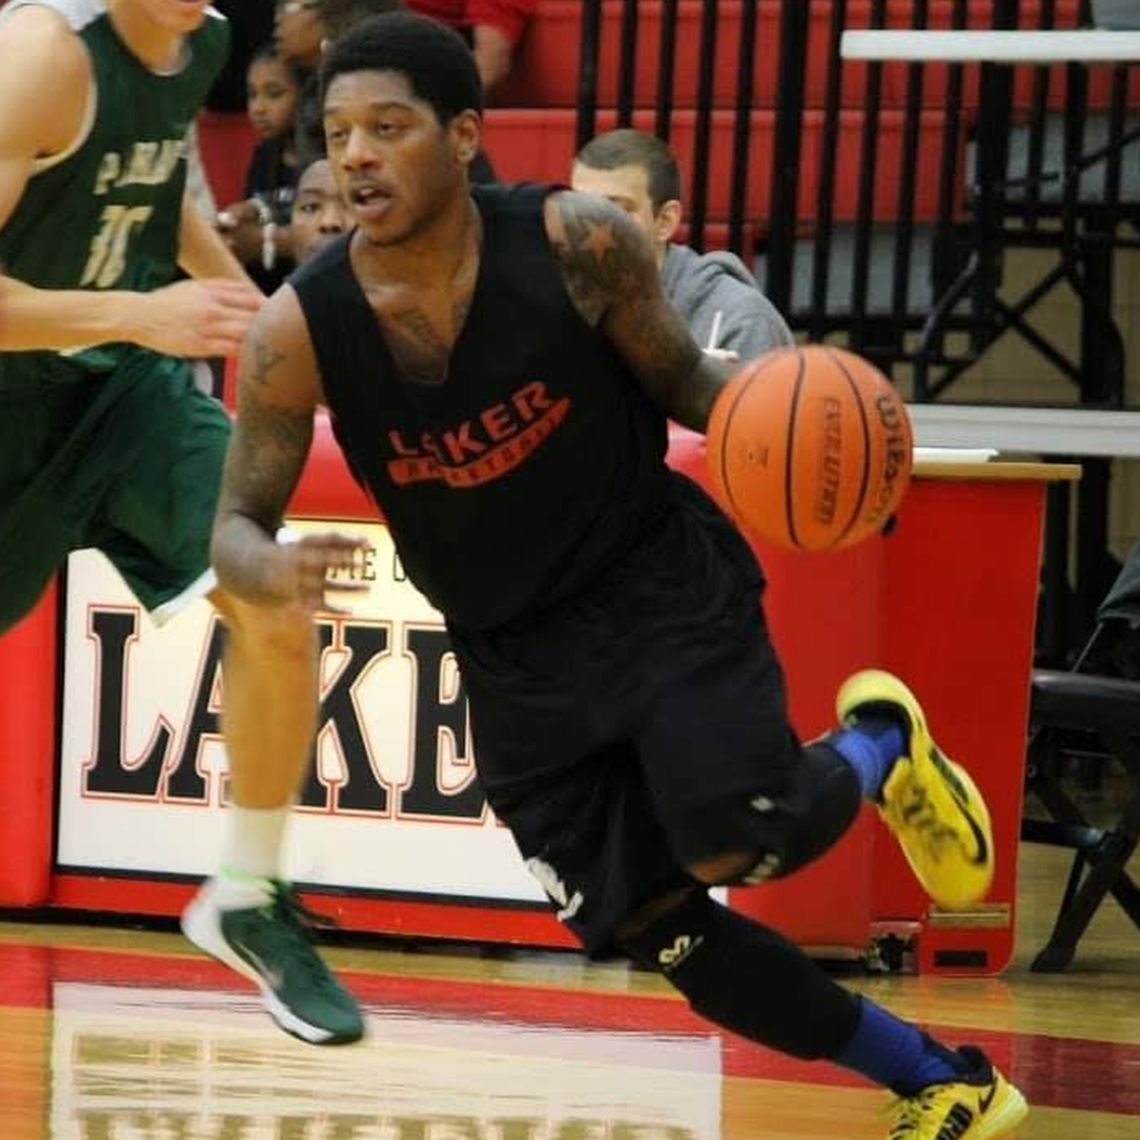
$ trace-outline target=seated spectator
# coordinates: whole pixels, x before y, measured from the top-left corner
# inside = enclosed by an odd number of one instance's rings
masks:
[[[253,56],[248,73],[248,115],[261,141],[255,150],[247,172],[244,200],[227,206],[217,217],[217,226],[258,285],[266,292],[272,292],[292,268],[292,251],[289,230],[290,214],[298,171],[294,145],[294,122],[301,91],[299,76],[274,45],[266,45]]]
[[[306,78],[317,71],[321,60],[323,43],[328,37],[323,22],[322,14],[323,0],[280,0],[276,8],[274,28],[276,42],[282,56],[287,60]]]
[[[582,148],[572,165],[571,188],[604,197],[628,213],[649,236],[654,245],[666,295],[690,327],[695,339],[705,350],[730,361],[750,360],[773,348],[795,342],[781,315],[762,293],[750,272],[735,254],[721,250],[703,255],[671,240],[682,219],[681,180],[676,157],[662,140],[643,132],[623,128],[597,136]]]
[[[489,93],[510,72],[515,48],[536,6],[536,0],[408,0],[408,8],[449,25],[463,34],[471,47],[485,92]]]
[[[330,162],[323,156],[310,162],[300,173],[292,208],[291,227],[295,262],[300,265],[311,259],[350,228],[349,214],[336,183]]]
[[[317,79],[317,72],[325,46],[368,18],[405,7],[404,0],[313,0],[313,4],[302,13],[279,15],[277,27],[278,42],[281,49],[302,71],[304,78],[303,89],[297,116],[295,143],[298,152],[307,155],[323,154],[325,145]]]

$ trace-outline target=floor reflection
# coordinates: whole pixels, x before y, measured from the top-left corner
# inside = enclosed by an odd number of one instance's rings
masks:
[[[0,923],[0,1140],[759,1140],[883,1140],[885,1097],[840,1069],[795,1061],[710,1029],[655,976],[566,954],[481,954],[450,947],[447,953],[341,946],[328,954],[367,1008],[370,1036],[357,1047],[317,1048],[293,1041],[276,1030],[241,979],[192,951],[179,936],[121,929]],[[1031,976],[1023,965],[1046,932],[1065,870],[1063,856],[1029,870],[1019,958],[1004,978],[849,978],[852,983],[948,1040],[980,1042],[1024,1090],[1035,1108],[1021,1140],[1140,1140],[1140,971],[1135,930],[1109,904],[1097,918],[1078,962],[1062,977]],[[1038,906],[1034,874],[1045,887]]]
[[[257,1005],[244,995],[63,982],[53,989],[51,1135],[96,1140],[201,1137],[215,1140],[709,1140],[720,1135],[720,1060],[718,1038],[671,1039],[639,1034],[583,1031],[369,1010],[369,1039],[358,1048],[318,1049],[288,1040],[269,1026]]]

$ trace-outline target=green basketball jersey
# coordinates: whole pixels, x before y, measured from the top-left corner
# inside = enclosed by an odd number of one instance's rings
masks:
[[[187,38],[180,67],[168,74],[155,73],[133,55],[117,35],[103,0],[10,0],[0,18],[8,18],[15,9],[33,4],[60,12],[82,40],[90,56],[94,78],[85,127],[68,152],[39,163],[11,217],[0,232],[0,264],[8,276],[45,289],[153,290],[174,280],[186,169],[186,135],[228,53],[228,23],[211,8],[204,23]],[[127,345],[106,345],[78,352],[0,354],[0,388],[27,376],[30,365],[57,374],[61,355],[85,369],[111,369]]]

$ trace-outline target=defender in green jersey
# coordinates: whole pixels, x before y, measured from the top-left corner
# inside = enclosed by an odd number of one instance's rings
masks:
[[[193,597],[209,594],[231,628],[226,660],[226,731],[233,798],[224,870],[201,893],[184,920],[193,940],[256,982],[279,1025],[314,1042],[355,1040],[363,1033],[359,1010],[314,952],[291,890],[277,875],[283,826],[316,730],[315,639],[310,610],[281,606],[270,643],[246,635],[243,605],[218,593],[209,565],[209,540],[230,424],[221,406],[196,390],[186,358],[235,354],[262,299],[216,233],[185,198],[187,132],[228,50],[227,24],[201,0],[11,0],[0,12],[0,382],[0,633],[25,615],[71,550],[90,546],[105,552],[143,603],[161,620]],[[282,553],[282,569],[322,567],[345,556],[335,544],[311,538]],[[310,662],[287,675],[281,663]],[[174,281],[180,266],[193,279]]]

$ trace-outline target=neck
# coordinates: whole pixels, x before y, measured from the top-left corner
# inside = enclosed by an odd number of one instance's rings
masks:
[[[107,0],[108,13],[116,33],[131,53],[152,71],[163,72],[174,70],[181,60],[185,42],[185,36],[164,27],[151,18],[144,10],[126,0]]]
[[[478,255],[481,222],[477,207],[468,193],[462,193],[426,229],[396,244],[380,246],[372,243],[360,229],[352,239],[357,264],[367,278],[377,282],[394,281],[411,286],[439,284],[441,276],[449,281],[456,276],[467,258],[473,254]]]

